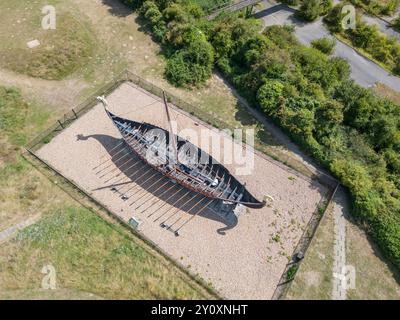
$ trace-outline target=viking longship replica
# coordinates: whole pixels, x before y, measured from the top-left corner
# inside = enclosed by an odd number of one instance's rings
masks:
[[[241,184],[225,167],[203,151],[195,146],[190,142],[177,136],[173,133],[169,108],[166,97],[164,92],[164,103],[170,129],[169,131],[148,123],[138,122],[122,118],[109,111],[108,103],[104,97],[97,97],[103,104],[106,112],[120,133],[127,146],[145,162],[163,175],[182,186],[211,199],[215,199],[223,201],[227,203],[237,205],[241,204],[250,208],[261,208],[265,206],[265,202],[260,202],[246,190],[245,185]],[[194,157],[193,150],[197,151]]]

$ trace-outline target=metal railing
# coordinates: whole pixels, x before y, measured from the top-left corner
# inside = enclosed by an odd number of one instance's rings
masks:
[[[327,210],[331,205],[336,194],[341,184],[337,182],[337,184],[333,191],[331,191],[329,196],[327,202],[325,202],[326,198],[322,198],[317,206],[317,208],[313,214],[305,229],[294,251],[292,256],[283,273],[281,277],[278,285],[275,291],[272,300],[280,300],[285,299],[293,283],[294,277],[290,277],[290,269],[294,267],[297,273],[302,262],[303,262],[303,258],[297,260],[298,254],[302,254],[304,256],[310,245],[313,239],[319,225]]]

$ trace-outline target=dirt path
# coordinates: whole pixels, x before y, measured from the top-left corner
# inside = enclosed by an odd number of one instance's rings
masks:
[[[18,231],[22,230],[31,225],[35,223],[39,219],[41,215],[36,215],[26,220],[7,229],[0,232],[0,243],[8,239],[12,236]]]
[[[20,88],[26,97],[32,97],[33,99],[52,106],[58,106],[69,109],[78,101],[81,94],[89,85],[84,81],[77,79],[58,81],[50,81],[31,77],[19,74],[0,68],[0,85],[9,86],[14,86]]]

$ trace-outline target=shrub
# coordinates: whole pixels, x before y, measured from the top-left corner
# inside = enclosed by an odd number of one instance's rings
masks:
[[[268,27],[264,30],[264,34],[267,38],[271,40],[282,49],[292,47],[290,46],[296,45],[298,44],[298,40],[294,34],[294,26],[288,25],[281,26],[275,25]]]
[[[282,0],[281,2],[286,4],[290,6],[298,6],[300,2],[300,0]]]
[[[144,0],[121,0],[123,3],[130,7],[134,9],[137,9],[141,7],[144,2]]]
[[[396,18],[392,23],[394,29],[398,32],[400,32],[400,16]]]
[[[274,80],[269,80],[262,86],[260,88],[257,94],[257,100],[261,107],[264,112],[269,115],[275,114],[280,103],[280,100],[282,96],[284,86],[280,81]]]
[[[196,85],[204,83],[211,75],[214,62],[214,55],[212,46],[208,42],[200,41],[194,41],[188,48],[182,49],[174,53],[168,62],[165,74],[168,80],[176,86],[181,86]]]
[[[312,21],[316,20],[319,16],[326,14],[332,8],[333,4],[332,0],[303,0],[303,1],[300,7],[300,16],[307,21]]]
[[[333,0],[322,0],[321,3],[321,8],[320,15],[324,15],[328,13],[333,7]]]
[[[312,47],[328,55],[332,54],[336,44],[336,40],[334,38],[330,37],[322,37],[324,38],[317,39],[311,42]]]
[[[342,13],[343,4],[338,4],[324,17],[324,21],[327,25],[330,31],[335,32],[339,32],[343,31],[342,26],[342,21],[345,15],[343,14]]]

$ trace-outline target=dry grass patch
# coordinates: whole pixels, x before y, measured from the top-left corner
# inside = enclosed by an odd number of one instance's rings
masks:
[[[2,191],[0,194],[0,230],[7,228],[14,224],[19,223],[23,220],[47,210],[53,205],[64,202],[65,198],[45,179],[37,172],[32,169],[19,155],[20,147],[26,143],[30,134],[34,134],[43,129],[51,115],[42,108],[41,109],[35,104],[26,102],[17,90],[9,88],[0,87],[0,143],[1,147],[0,152],[0,187]]]
[[[3,1],[0,6],[0,10],[8,13],[9,25],[1,25],[0,39],[3,43],[0,47],[0,65],[5,68],[34,77],[52,80],[60,80],[76,72],[79,68],[83,68],[96,49],[96,39],[89,26],[81,16],[75,17],[72,10],[68,11],[57,1],[40,1],[28,3],[17,0],[10,8],[10,1]],[[41,19],[45,16],[41,14],[41,9],[48,4],[56,5],[56,30],[43,30],[41,26]],[[28,49],[27,42],[35,39],[39,40],[40,46],[32,49]],[[15,41],[8,41],[11,37]]]
[[[399,105],[400,105],[400,93],[381,83],[377,83],[376,86],[373,87],[373,91],[380,96],[384,98],[386,98]]]
[[[41,272],[43,266],[51,264],[55,267],[57,278],[57,289],[70,288],[85,292],[90,292],[98,296],[111,299],[195,299],[210,298],[197,290],[189,281],[185,281],[176,267],[149,254],[143,246],[137,244],[124,234],[122,227],[110,224],[89,210],[72,206],[59,208],[45,215],[42,220],[20,232],[12,241],[0,246],[0,281],[2,285],[2,296],[10,296],[14,292],[26,292],[28,299],[31,292],[40,289],[43,276]]]
[[[400,300],[400,273],[384,259],[379,249],[370,241],[365,233],[356,225],[351,221],[347,221],[346,232],[346,242],[347,264],[355,267],[356,273],[356,289],[348,291],[347,295],[349,299],[365,300],[366,299],[391,300]]]
[[[330,206],[326,212],[314,237],[307,252],[307,254],[298,271],[287,296],[287,299],[294,300],[319,300],[323,299],[327,300],[331,299],[332,287],[333,257],[334,235],[334,220],[332,206]]]

